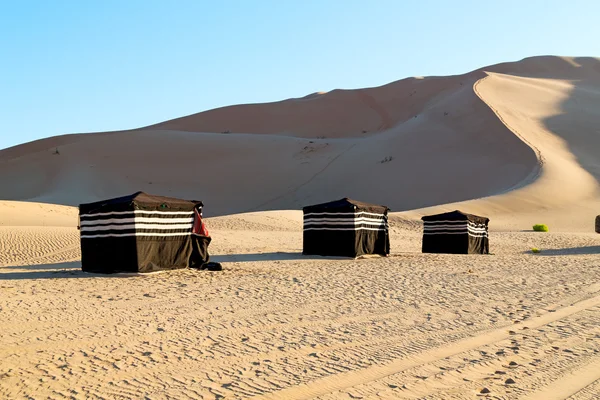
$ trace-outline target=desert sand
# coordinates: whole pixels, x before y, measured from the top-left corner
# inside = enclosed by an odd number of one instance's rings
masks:
[[[491,66],[459,76],[410,78],[377,88],[336,91],[268,104],[233,106],[177,119],[137,130],[54,137],[0,151],[0,212],[0,398],[123,398],[408,399],[596,399],[600,391],[600,236],[594,232],[594,217],[600,213],[600,138],[600,58],[537,57]],[[80,203],[139,191],[204,200],[212,260],[223,263],[224,272],[185,270],[149,275],[96,275],[81,272],[76,207]],[[390,206],[391,256],[356,259],[302,257],[302,206],[346,196]],[[421,215],[456,209],[490,217],[490,255],[476,256],[421,254]],[[548,224],[548,234],[529,231],[534,223]]]

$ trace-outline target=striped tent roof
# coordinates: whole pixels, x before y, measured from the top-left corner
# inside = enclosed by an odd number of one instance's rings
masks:
[[[489,218],[479,216],[472,214],[465,213],[459,210],[434,215],[424,216],[421,219],[424,221],[431,221],[446,220],[453,221],[451,220],[462,221],[469,221],[477,223],[486,224],[489,222]]]
[[[139,191],[130,195],[79,205],[80,214],[91,214],[109,211],[116,211],[136,209],[141,210],[172,211],[192,211],[196,208],[204,206],[201,201],[193,200],[185,200],[169,197],[152,195]]]
[[[341,212],[345,210],[357,210],[375,213],[386,214],[389,210],[388,206],[376,205],[354,200],[346,197],[339,200],[309,206],[305,206],[303,209],[304,213],[319,212]]]

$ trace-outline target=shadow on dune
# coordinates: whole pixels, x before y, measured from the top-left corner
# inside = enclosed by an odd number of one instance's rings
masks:
[[[540,253],[534,254],[537,256],[552,256],[575,255],[585,255],[600,254],[600,246],[588,246],[584,247],[578,247],[558,249],[550,249],[546,250],[542,249]],[[524,253],[531,254],[531,250]]]
[[[220,255],[210,255],[210,261],[222,263],[225,262],[246,262],[269,261],[308,260],[347,260],[353,258],[343,257],[331,257],[307,255],[303,255],[302,253],[288,252],[269,252],[265,253],[232,254]]]
[[[556,70],[565,72],[547,76],[550,78],[568,80],[573,86],[568,96],[559,104],[560,112],[553,116],[542,120],[546,129],[564,140],[569,149],[576,158],[579,165],[588,172],[600,183],[600,165],[598,161],[598,151],[600,151],[600,137],[598,129],[600,125],[600,113],[596,105],[600,103],[600,59],[589,57],[579,57],[573,59],[574,65],[560,58],[553,58],[548,62],[564,64]]]

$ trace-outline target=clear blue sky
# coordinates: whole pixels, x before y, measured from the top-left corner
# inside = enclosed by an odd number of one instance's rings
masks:
[[[409,76],[445,75],[463,73],[486,65],[538,55],[600,56],[600,0],[445,1],[377,0],[246,0],[242,1],[164,0],[0,0],[0,148],[59,134],[134,128],[225,105],[272,101],[338,88],[356,88],[380,85]]]

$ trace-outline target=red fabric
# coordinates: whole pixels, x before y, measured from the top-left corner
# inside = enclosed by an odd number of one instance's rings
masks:
[[[205,225],[202,220],[202,218],[199,213],[198,210],[194,210],[195,214],[194,223],[192,232],[203,236],[209,236],[209,233]]]

